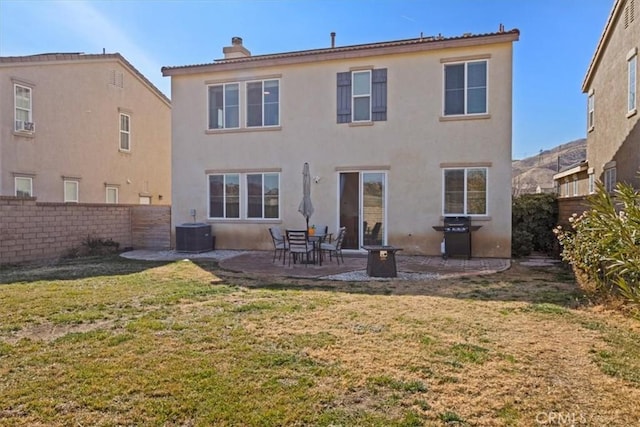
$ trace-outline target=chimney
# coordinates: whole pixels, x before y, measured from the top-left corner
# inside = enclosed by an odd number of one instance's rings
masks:
[[[331,48],[335,48],[335,38],[336,34],[335,32],[331,32],[330,34],[331,38]]]
[[[232,37],[232,45],[223,48],[224,58],[229,59],[242,58],[251,56],[251,52],[243,46],[243,42],[241,37]]]

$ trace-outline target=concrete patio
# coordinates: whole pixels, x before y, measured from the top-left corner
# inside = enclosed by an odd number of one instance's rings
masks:
[[[231,271],[265,275],[306,278],[315,278],[329,280],[392,280],[384,278],[370,277],[366,275],[367,261],[367,254],[353,253],[344,255],[344,263],[337,264],[335,258],[331,261],[327,259],[321,265],[314,265],[288,264],[288,260],[283,264],[282,259],[273,261],[273,251],[237,251],[219,250],[195,254],[172,251],[135,250],[121,254],[125,258],[155,260],[210,259],[218,261],[221,268]],[[396,255],[397,263],[398,277],[393,280],[426,280],[495,273],[509,268],[511,264],[511,259],[483,258],[462,259],[456,258],[443,259],[438,257]]]

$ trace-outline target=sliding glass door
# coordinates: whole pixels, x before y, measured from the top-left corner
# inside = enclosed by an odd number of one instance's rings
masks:
[[[339,199],[340,205],[339,209],[340,225],[347,228],[343,249],[359,249],[364,245],[384,245],[386,240],[386,174],[382,172],[345,172],[340,174],[339,185]]]

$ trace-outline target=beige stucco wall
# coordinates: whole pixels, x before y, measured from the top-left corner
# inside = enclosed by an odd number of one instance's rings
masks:
[[[595,103],[594,128],[587,133],[587,157],[589,166],[593,167],[597,178],[603,180],[603,166],[611,161],[615,161],[618,181],[637,182],[636,175],[640,161],[640,132],[638,125],[640,113],[628,117],[627,96],[628,85],[627,54],[633,49],[640,49],[640,12],[636,9],[634,21],[624,28],[624,8],[626,1],[622,0],[617,13],[611,23],[611,29],[604,40],[603,50],[595,68],[591,82],[585,89],[586,94],[593,91]],[[640,110],[640,70],[636,70],[637,79],[636,98]],[[637,54],[640,62],[640,50]]]
[[[473,235],[473,256],[510,257],[511,212],[512,46],[510,42],[491,45],[347,59],[213,73],[172,75],[172,117],[173,225],[192,221],[190,209],[197,209],[197,222],[212,222],[218,248],[272,248],[267,228],[275,223],[283,228],[304,226],[304,219],[297,210],[302,194],[301,170],[304,162],[309,162],[312,176],[322,177],[318,183],[312,183],[312,198],[315,209],[311,222],[328,224],[330,231],[338,228],[338,180],[340,170],[380,170],[387,173],[387,243],[402,247],[406,253],[439,255],[442,235],[431,228],[442,223],[442,163],[469,164],[490,164],[488,175],[488,215],[473,221],[483,227]],[[207,134],[207,82],[255,78],[280,75],[281,127],[276,130],[260,130]],[[281,168],[281,221],[207,221],[207,170],[260,170]],[[442,59],[489,54],[489,119],[441,121],[443,82]],[[387,121],[379,121],[367,126],[336,124],[336,73],[364,66],[388,69]]]
[[[151,195],[153,204],[171,204],[170,157],[170,105],[125,65],[115,58],[95,59],[88,60],[0,63],[0,155],[0,195],[10,196],[14,194],[14,173],[33,175],[33,194],[39,202],[63,202],[63,176],[79,178],[79,203],[105,203],[105,182],[119,187],[119,203],[138,204],[140,194]],[[32,87],[33,119],[36,129],[33,135],[23,136],[13,131],[14,111],[13,86],[14,82]],[[119,111],[131,114],[131,152],[119,151]],[[111,85],[112,69],[123,73],[123,88]]]

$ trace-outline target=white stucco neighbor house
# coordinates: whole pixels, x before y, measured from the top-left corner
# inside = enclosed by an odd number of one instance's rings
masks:
[[[332,33],[330,47],[253,56],[239,37],[233,37],[231,46],[223,48],[224,57],[207,64],[162,67],[163,76],[171,76],[172,98],[172,226],[193,221],[211,223],[218,249],[271,249],[268,227],[302,228],[306,219],[297,211],[302,195],[302,171],[304,162],[309,162],[312,179],[311,196],[315,210],[309,223],[328,225],[330,232],[343,225],[347,227],[344,249],[360,250],[363,244],[388,244],[404,248],[404,254],[439,255],[442,233],[434,230],[448,216],[468,216],[480,229],[472,233],[472,255],[479,257],[510,257],[511,229],[512,47],[519,37],[518,29],[504,30],[502,24],[497,32],[449,37],[438,36],[337,47]]]

